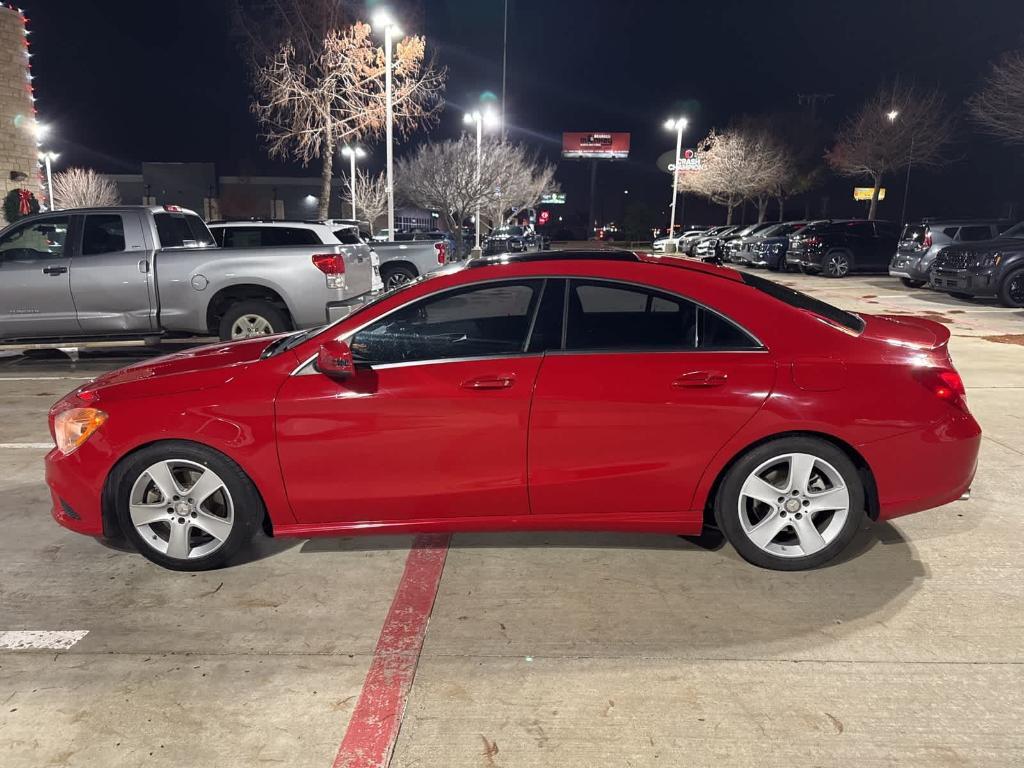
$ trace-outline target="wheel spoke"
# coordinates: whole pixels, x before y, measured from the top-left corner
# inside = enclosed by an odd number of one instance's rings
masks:
[[[763,550],[778,534],[782,529],[789,525],[789,521],[785,518],[781,517],[777,511],[773,511],[747,533],[750,541]]]
[[[231,522],[222,518],[209,514],[200,510],[195,518],[192,519],[192,525],[208,534],[218,540],[224,542],[228,537],[233,527]]]
[[[800,520],[793,520],[794,529],[801,547],[805,555],[810,555],[820,550],[826,546],[826,542],[818,531],[809,515],[804,515]]]
[[[148,468],[146,472],[162,494],[164,502],[170,502],[175,495],[180,495],[181,491],[171,472],[170,466],[168,462],[160,462]]]
[[[187,559],[190,550],[189,543],[189,523],[179,524],[176,519],[170,524],[170,531],[166,553],[168,556],[180,559]]]
[[[805,512],[810,513],[826,510],[845,510],[849,505],[849,494],[846,487],[837,487],[821,493],[813,494],[809,495],[810,505],[805,508]]]
[[[183,493],[197,506],[201,506],[208,498],[219,490],[225,486],[220,478],[214,473],[206,470],[193,485],[193,486]]]
[[[807,454],[792,454],[790,457],[790,469],[788,487],[790,491],[798,491],[804,494],[809,494],[808,487],[815,461],[814,457]]]
[[[160,504],[129,504],[130,516],[133,524],[137,527],[148,525],[157,522],[168,520],[167,506],[164,502]]]
[[[774,506],[779,498],[784,492],[755,475],[750,475],[742,486],[740,493],[741,496],[747,496],[751,498]]]

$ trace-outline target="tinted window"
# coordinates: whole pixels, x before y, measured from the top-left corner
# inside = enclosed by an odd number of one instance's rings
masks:
[[[977,241],[986,240],[992,238],[990,225],[974,225],[960,227],[959,236],[959,241]]]
[[[698,335],[698,345],[699,349],[712,350],[745,349],[759,348],[759,344],[744,331],[730,321],[706,308],[698,307],[699,322]]]
[[[569,293],[568,320],[565,349],[573,350],[691,349],[695,347],[697,306],[686,300],[636,287],[597,282],[572,281]]]
[[[916,224],[918,225],[906,225],[900,238],[905,241],[914,241],[915,244],[921,244],[923,241],[928,231],[927,225]],[[946,234],[952,237],[955,232],[955,227],[952,231],[944,230]]]
[[[897,238],[898,230],[894,224],[887,222],[877,222],[875,228],[878,236],[886,238]]]
[[[194,244],[204,246],[209,246],[214,244],[214,240],[206,225],[200,217],[194,214],[185,214],[185,219],[193,242],[187,244]]]
[[[154,214],[155,222],[161,247],[165,248],[180,247],[188,247],[213,245],[214,241],[206,226],[197,215],[163,212]]]
[[[357,245],[361,244],[361,240],[357,230],[349,228],[342,228],[333,233],[337,240],[344,245]]]
[[[102,215],[88,215],[85,220],[82,242],[82,255],[94,255],[108,253],[121,252],[126,249],[123,216],[114,214],[104,214]]]
[[[397,311],[355,334],[351,341],[351,347],[358,360],[377,364],[513,354],[523,352],[535,303],[539,297],[542,279],[470,287],[425,298]]]
[[[859,237],[874,237],[874,228],[870,222],[852,222],[846,225],[846,231],[848,235]]]
[[[817,315],[845,328],[860,333],[864,328],[864,321],[856,315],[842,310],[827,303],[772,281],[743,271],[742,278],[745,283],[791,306]]]
[[[997,225],[997,232],[1001,234],[1012,228],[1016,228],[1016,225],[1009,223],[1001,223]]]
[[[43,259],[63,256],[67,236],[69,219],[65,217],[54,217],[27,224],[5,235],[0,242],[0,257],[7,259]]]
[[[306,245],[316,245],[321,244],[318,236],[311,229],[286,227],[233,227],[224,227],[222,237],[223,247],[232,248],[251,248]]]
[[[951,238],[955,238],[960,227],[947,227],[942,230],[942,232],[945,236]]]

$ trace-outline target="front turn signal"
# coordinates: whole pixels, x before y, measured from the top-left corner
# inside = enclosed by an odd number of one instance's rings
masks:
[[[96,408],[73,408],[60,412],[54,419],[54,435],[57,447],[63,455],[68,455],[79,447],[105,422],[108,417],[106,413]]]

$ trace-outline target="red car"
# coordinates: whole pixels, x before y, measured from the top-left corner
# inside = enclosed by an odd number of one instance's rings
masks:
[[[760,566],[791,571],[820,565],[844,550],[865,518],[883,520],[949,503],[967,493],[975,471],[981,430],[967,409],[964,389],[948,355],[946,327],[926,319],[851,314],[757,276],[680,259],[619,252],[550,252],[482,259],[420,279],[322,329],[202,347],[113,371],[77,389],[51,408],[50,423],[57,447],[45,459],[56,521],[82,534],[127,537],[146,558],[173,569],[196,570],[221,566],[260,529],[277,537],[390,532],[544,529],[634,530],[689,535],[717,525],[744,558]]]

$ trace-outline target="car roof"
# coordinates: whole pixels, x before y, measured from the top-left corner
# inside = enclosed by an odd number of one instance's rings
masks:
[[[735,282],[742,282],[742,276],[734,270],[679,256],[665,256],[614,249],[593,250],[554,250],[513,254],[501,254],[471,259],[466,262],[465,269],[472,269],[524,263],[545,262],[572,262],[603,261],[626,262],[673,267],[731,280]]]

